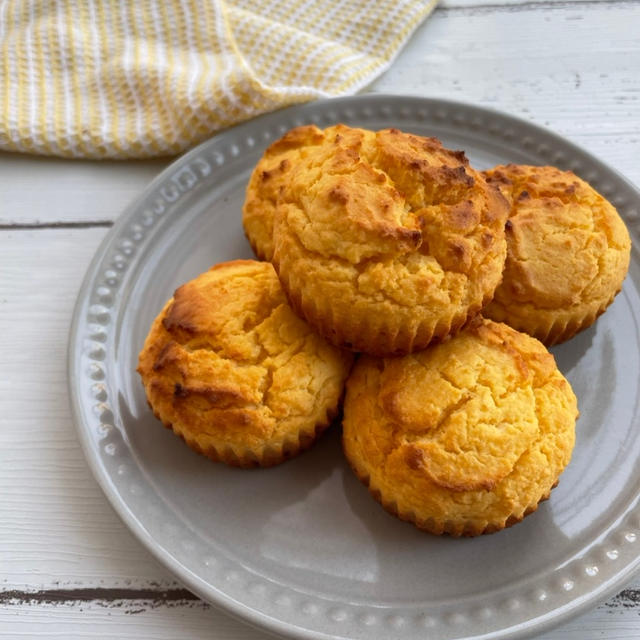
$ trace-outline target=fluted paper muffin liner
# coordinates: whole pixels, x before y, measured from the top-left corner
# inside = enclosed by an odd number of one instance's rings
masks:
[[[537,505],[549,495],[570,458],[574,444],[577,402],[570,385],[557,368],[553,357],[540,342],[506,325],[479,318],[449,340],[431,348],[399,358],[360,357],[347,382],[343,423],[343,450],[357,476],[386,510],[428,532],[457,536],[473,536],[494,532],[514,524],[537,509]]]
[[[578,333],[592,326],[599,316],[603,314],[612,303],[621,289],[619,289],[607,300],[598,306],[587,310],[580,308],[580,315],[571,316],[571,309],[554,312],[543,312],[539,310],[532,310],[530,314],[524,315],[496,301],[489,303],[483,311],[484,316],[493,320],[507,324],[515,329],[531,335],[548,347],[567,341]]]
[[[169,422],[162,421],[158,413],[154,412],[155,417],[161,421],[163,425],[184,441],[191,449],[215,462],[220,462],[231,466],[248,469],[257,467],[266,468],[280,464],[310,448],[332,423],[339,413],[337,410],[327,411],[326,419],[313,427],[301,430],[297,433],[285,434],[282,438],[264,443],[259,447],[253,447],[234,445],[229,443],[219,444],[210,441],[205,443],[189,430]]]
[[[290,458],[311,445],[336,415],[353,356],[328,344],[290,309],[272,265],[264,262],[240,260],[217,265],[179,288],[154,321],[139,357],[138,367],[148,402],[157,418],[178,435],[193,449],[214,460],[241,467],[271,466]]]
[[[356,467],[345,453],[351,468],[360,481],[366,486],[371,496],[390,514],[404,521],[412,524],[421,530],[436,535],[449,535],[453,537],[473,537],[495,533],[519,523],[527,516],[535,512],[541,503],[549,499],[551,490],[558,485],[558,480],[554,483],[550,490],[542,494],[540,498],[526,507],[520,512],[513,513],[506,516],[502,522],[488,521],[483,523],[446,519],[438,519],[433,517],[425,518],[419,518],[413,510],[400,508],[395,497],[384,495],[380,488],[372,484],[370,476]]]

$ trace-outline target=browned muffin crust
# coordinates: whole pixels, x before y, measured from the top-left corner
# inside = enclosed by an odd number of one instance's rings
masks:
[[[247,187],[245,201],[243,207],[243,226],[247,237],[257,257],[262,260],[271,260],[273,256],[273,223],[275,211],[280,193],[287,181],[291,170],[300,160],[310,146],[323,142],[324,138],[316,126],[311,125],[294,128],[268,147],[253,171]]]
[[[508,250],[503,280],[495,293],[494,299],[484,312],[487,316],[533,335],[549,346],[566,340],[592,324],[606,309],[620,290],[629,265],[630,253],[630,238],[625,225],[613,205],[572,172],[546,166],[504,165],[485,172],[487,181],[497,186],[511,205],[506,228]]]
[[[267,153],[264,168],[276,162],[282,153],[295,153],[295,162],[290,156],[277,177],[268,170],[266,180],[260,168],[252,176],[245,209],[245,228],[253,246],[266,246],[265,238],[273,238],[273,262],[292,306],[332,343],[376,355],[403,354],[421,348],[457,330],[489,300],[500,279],[506,252],[504,233],[507,205],[497,189],[490,187],[470,165],[463,152],[445,149],[439,141],[390,129],[375,132],[338,125],[322,131],[312,126],[293,130],[283,140],[283,147],[272,147]],[[260,215],[256,199],[265,203]],[[275,180],[276,188],[261,186]]]
[[[518,521],[536,509],[539,502],[547,498],[570,458],[574,443],[577,403],[568,381],[559,373],[553,357],[538,340],[504,325],[477,317],[467,328],[440,345],[399,358],[380,359],[360,357],[349,378],[344,406],[343,439],[345,454],[355,472],[388,511],[433,533],[470,536],[497,531]]]
[[[272,266],[268,263],[238,260],[217,265],[179,288],[155,320],[140,355],[138,367],[149,403],[158,418],[186,441],[189,446],[212,459],[243,467],[268,466],[284,461],[310,445],[336,414],[353,356],[328,344],[294,313],[288,304]]]

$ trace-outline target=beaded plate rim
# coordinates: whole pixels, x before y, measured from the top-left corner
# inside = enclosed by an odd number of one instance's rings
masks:
[[[79,291],[70,330],[68,354],[68,384],[74,422],[86,458],[98,483],[121,519],[150,552],[196,594],[246,622],[279,635],[317,640],[356,637],[417,638],[429,631],[461,638],[518,638],[543,631],[583,611],[617,590],[640,566],[640,511],[637,498],[620,517],[618,524],[591,544],[588,554],[565,565],[551,583],[517,592],[505,602],[456,609],[432,615],[417,608],[386,608],[309,597],[294,590],[268,592],[274,586],[243,574],[244,569],[228,563],[220,569],[221,585],[206,580],[160,538],[158,532],[146,530],[127,495],[148,495],[152,504],[153,487],[139,479],[134,482],[121,469],[135,472],[132,456],[119,436],[117,405],[108,384],[108,350],[117,329],[113,302],[135,255],[197,184],[220,166],[260,144],[276,138],[291,127],[312,122],[325,126],[337,122],[384,120],[401,123],[404,118],[437,123],[451,127],[484,128],[505,147],[520,145],[554,165],[574,170],[618,206],[636,243],[640,236],[640,192],[622,176],[579,147],[552,132],[530,122],[492,109],[447,100],[395,95],[368,94],[313,102],[276,111],[230,129],[195,147],[165,169],[121,215],[98,248]],[[475,624],[506,617],[517,622],[476,635]],[[106,468],[98,452],[101,448],[119,459],[118,474]],[[266,614],[251,601],[272,601],[272,614]],[[199,553],[197,542],[180,551],[191,558]],[[601,567],[618,563],[619,569],[606,577]],[[219,564],[219,558],[205,558],[203,563]],[[167,531],[175,534],[176,525],[169,523]],[[622,555],[628,559],[621,566],[618,561]],[[531,617],[526,611],[532,609],[538,612]],[[639,260],[635,246],[632,259]]]

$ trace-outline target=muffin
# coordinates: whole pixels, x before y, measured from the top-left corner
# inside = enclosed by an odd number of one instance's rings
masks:
[[[517,522],[537,508],[539,502],[547,498],[571,457],[578,406],[570,385],[557,369],[554,358],[539,341],[506,325],[477,317],[455,337],[427,350],[400,358],[382,359],[363,357],[358,360],[348,381],[344,407],[343,432],[344,451],[354,471],[387,510],[431,533],[471,536],[498,531]]]
[[[294,313],[288,304],[271,264],[245,260],[238,260],[217,265],[177,289],[153,323],[140,355],[138,368],[149,404],[157,418],[185,440],[190,447],[214,460],[241,467],[266,466],[277,464],[309,447],[335,416],[353,356],[328,344]]]
[[[416,136],[391,129],[375,132],[338,125],[322,131],[311,126],[290,134],[300,144],[301,136],[309,139],[282,179],[273,215],[273,262],[292,307],[334,345],[379,356],[410,353],[455,332],[489,300],[500,280],[506,254],[504,231],[508,205],[497,189],[488,185],[480,174],[471,168],[463,152],[446,150],[437,139]]]
[[[310,148],[324,141],[324,137],[318,128],[312,125],[298,127],[288,132],[280,139],[268,147],[254,169],[247,187],[243,211],[243,224],[246,235],[258,259],[271,261],[273,254],[273,223],[275,210],[280,192],[287,180],[291,169],[306,154]]]
[[[536,337],[548,346],[567,340],[579,331],[590,326],[611,303],[620,290],[629,265],[630,239],[625,225],[614,207],[588,184],[571,172],[549,167],[506,165],[485,172],[487,181],[497,186],[509,202],[511,208],[506,228],[508,250],[503,280],[484,314]]]

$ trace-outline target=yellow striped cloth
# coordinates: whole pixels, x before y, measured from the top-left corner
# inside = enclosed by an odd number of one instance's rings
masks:
[[[175,154],[233,124],[286,105],[356,92],[389,66],[393,58],[421,20],[429,14],[437,0],[0,0],[0,149],[71,157],[114,158],[144,157]]]

